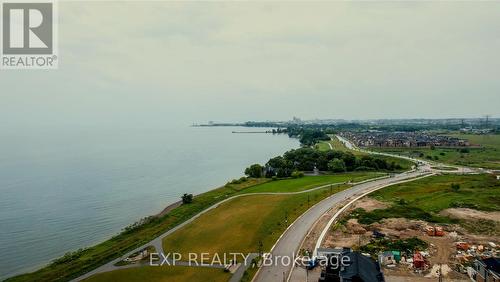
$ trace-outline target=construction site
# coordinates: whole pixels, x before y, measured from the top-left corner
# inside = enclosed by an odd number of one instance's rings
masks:
[[[433,224],[420,220],[411,220],[403,218],[390,218],[368,225],[358,223],[356,219],[351,218],[344,222],[340,221],[330,232],[323,246],[328,248],[349,247],[360,251],[376,260],[382,268],[387,281],[435,281],[441,279],[448,281],[467,281],[474,280],[475,269],[477,262],[490,258],[498,258],[500,254],[499,241],[498,236],[472,234],[460,226],[451,224],[441,225]],[[385,207],[385,203],[369,198],[364,198],[355,205],[350,211],[361,208],[368,211]],[[500,221],[496,214],[494,214],[495,220]]]

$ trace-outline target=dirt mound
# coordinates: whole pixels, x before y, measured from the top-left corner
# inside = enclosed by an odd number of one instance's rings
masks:
[[[440,212],[440,215],[447,216],[454,218],[470,220],[474,220],[481,219],[490,220],[500,222],[500,212],[485,212],[472,209],[464,208],[450,208],[444,210]]]
[[[362,208],[368,212],[377,209],[384,209],[388,207],[389,205],[385,203],[372,198],[366,197],[364,197],[356,202],[354,206],[354,208]]]
[[[360,224],[357,221],[357,219],[349,219],[346,224],[346,227],[351,233],[356,234],[365,234],[367,230]]]

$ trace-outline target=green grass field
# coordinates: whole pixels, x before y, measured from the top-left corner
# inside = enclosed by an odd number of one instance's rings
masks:
[[[91,277],[83,281],[92,282],[125,281],[133,282],[146,281],[164,282],[179,281],[204,281],[211,282],[228,281],[231,276],[231,274],[218,269],[199,267],[169,266],[163,266],[159,267],[144,267],[124,269],[100,274]]]
[[[179,252],[185,254],[189,252],[201,253],[206,252],[213,254],[217,252],[220,253],[241,252],[245,253],[258,251],[259,242],[263,242],[263,251],[269,250],[288,225],[315,203],[330,195],[330,188],[325,188],[306,193],[291,195],[251,195],[237,198],[222,204],[217,208],[204,214],[188,225],[167,237],[163,241],[164,252]],[[333,187],[332,194],[348,187],[347,185]]]
[[[478,175],[441,175],[429,177],[418,180],[388,187],[373,193],[369,196],[385,202],[398,203],[402,198],[409,207],[417,207],[429,213],[436,213],[444,209],[458,206],[471,207],[479,210],[490,211],[496,211],[500,210],[500,182],[493,175],[487,174],[482,174]],[[460,189],[456,192],[451,189],[452,182],[460,185]]]
[[[301,178],[267,182],[263,184],[253,186],[246,189],[240,193],[274,192],[294,192],[307,190],[316,187],[328,184],[337,183],[341,183],[349,181],[358,182],[372,178],[380,177],[385,175],[384,173],[370,172],[354,172],[352,173],[348,173],[313,176],[305,176]]]
[[[346,189],[348,185],[335,186],[331,191],[329,187],[301,194],[291,195],[250,195],[237,198],[222,204],[218,207],[204,214],[192,222],[164,239],[163,244],[164,252],[177,252],[182,254],[184,258],[188,259],[188,253],[200,253],[205,252],[210,254],[210,259],[216,252],[222,257],[224,253],[239,252],[246,253],[259,251],[259,243],[262,242],[262,251],[269,250],[274,243],[286,228],[290,224],[308,208],[333,193]],[[119,281],[123,274],[121,271],[114,271],[106,274],[105,279],[112,281]],[[127,271],[134,277],[143,275],[141,268],[134,268]],[[260,185],[264,187],[272,183],[281,183],[286,186],[296,180],[283,180]],[[272,191],[283,190],[283,188],[275,185],[266,187],[265,191]],[[300,182],[307,185],[313,183],[307,178],[300,178],[308,180]],[[174,281],[197,281],[199,280],[183,280],[179,278]],[[339,176],[333,178],[322,178],[332,180],[337,180]]]
[[[500,135],[490,135],[452,134],[451,136],[469,140],[470,143],[476,145],[482,145],[480,146],[471,146],[467,152],[463,152],[458,148],[440,148],[438,147],[433,150],[429,148],[369,148],[372,150],[380,151],[427,159],[431,159],[440,162],[451,164],[476,167],[481,167],[493,169],[500,169]]]
[[[470,208],[485,211],[500,211],[500,182],[493,175],[483,174],[481,175],[444,175],[434,176],[411,182],[388,187],[373,193],[371,197],[391,204],[388,208],[375,210],[367,212],[362,209],[357,209],[351,213],[343,221],[345,222],[349,217],[356,218],[363,224],[370,224],[386,218],[404,218],[422,220],[438,223],[450,223],[459,224],[470,232],[483,235],[500,236],[500,224],[494,221],[485,219],[475,220],[457,219],[444,216],[438,212],[448,208]],[[460,189],[452,190],[452,184],[460,184]]]

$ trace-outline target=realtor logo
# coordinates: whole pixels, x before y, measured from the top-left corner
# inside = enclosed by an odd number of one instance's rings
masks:
[[[1,67],[7,69],[44,69],[57,68],[56,40],[55,23],[55,3],[50,1],[37,2],[35,1],[29,3],[8,1],[1,2],[2,28],[2,37]]]

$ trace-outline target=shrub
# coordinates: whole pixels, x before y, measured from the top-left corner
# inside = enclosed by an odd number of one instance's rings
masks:
[[[461,150],[460,148],[460,153],[469,153],[470,152],[469,148],[462,148]]]
[[[328,169],[333,172],[345,172],[346,170],[345,162],[341,159],[332,159],[328,164]]]
[[[185,193],[184,195],[183,193],[182,199],[182,203],[185,204],[189,204],[193,202],[193,194],[189,194]]]
[[[300,178],[304,176],[304,173],[300,171],[294,171],[291,176],[293,178]]]
[[[454,192],[458,192],[460,188],[460,184],[454,183],[452,183],[451,186],[452,191]]]
[[[375,169],[370,167],[362,166],[358,167],[354,170],[357,171],[374,171]]]
[[[249,167],[245,169],[245,175],[255,178],[259,178],[263,176],[263,167],[259,164],[254,164]]]

